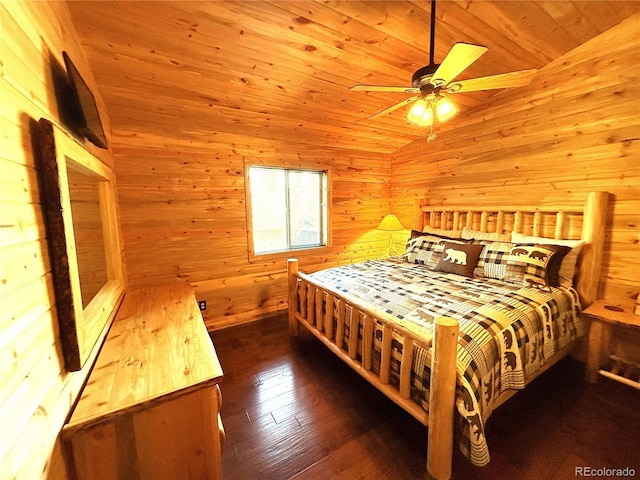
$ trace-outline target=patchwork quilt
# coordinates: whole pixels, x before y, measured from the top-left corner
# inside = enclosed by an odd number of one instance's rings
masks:
[[[572,288],[554,287],[544,290],[516,285],[488,278],[470,278],[451,273],[435,272],[419,264],[403,262],[399,259],[365,262],[323,270],[310,275],[320,281],[365,300],[378,309],[425,328],[433,328],[434,318],[448,316],[460,322],[457,355],[457,431],[460,448],[475,465],[484,465],[490,461],[484,432],[484,425],[493,410],[495,399],[506,389],[523,389],[527,379],[557,352],[584,334],[585,328],[577,292]],[[411,397],[418,404],[428,410],[431,350],[414,344]],[[393,342],[392,365],[392,383],[398,384],[402,349],[402,336],[396,335]],[[382,325],[374,325],[374,369],[379,371]],[[352,335],[346,324],[345,336]]]

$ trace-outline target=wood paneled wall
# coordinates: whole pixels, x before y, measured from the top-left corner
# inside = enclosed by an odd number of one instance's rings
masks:
[[[601,190],[611,192],[610,217],[606,233],[605,263],[601,274],[599,295],[629,306],[640,290],[640,167],[640,73],[638,59],[640,16],[635,15],[542,68],[529,86],[508,91],[462,118],[456,118],[438,128],[438,140],[432,144],[421,138],[395,153],[392,162],[392,209],[406,225],[410,223],[415,199],[427,197],[433,205],[532,204],[582,205],[588,191]]]
[[[116,168],[129,286],[149,286],[179,277],[195,285],[198,299],[207,301],[207,310],[202,313],[209,329],[213,329],[257,319],[286,308],[286,255],[262,262],[250,262],[248,256],[244,176],[244,165],[257,161],[275,165],[306,166],[330,166],[332,180],[331,191],[330,248],[299,254],[301,266],[308,271],[378,256],[385,250],[388,237],[374,229],[389,210],[389,158],[378,155],[330,148],[311,151],[292,140],[288,143],[259,136],[268,134],[268,129],[250,136],[239,135],[221,142],[191,143],[177,130],[174,137],[157,137],[153,144],[138,146],[116,145]]]
[[[31,142],[29,122],[44,116],[56,123],[60,122],[52,72],[64,72],[62,51],[67,50],[96,92],[90,71],[73,29],[68,10],[63,2],[1,2],[0,10],[0,165],[0,362],[0,478],[46,478],[65,479],[66,473],[58,435],[86,378],[97,347],[82,372],[66,373],[60,342],[53,290],[53,284]],[[107,163],[109,157],[94,149]],[[109,118],[103,115],[107,128]]]
[[[170,133],[115,132],[113,142],[117,147],[116,171],[129,282],[133,286],[153,285],[180,277],[192,282],[209,307],[204,314],[210,329],[265,316],[285,306],[286,278],[283,259],[251,264],[247,258],[244,164],[258,158],[297,165],[330,164],[332,169],[332,245],[328,250],[300,257],[301,268],[308,270],[375,257],[386,247],[387,237],[374,229],[391,204],[405,226],[412,225],[415,198],[429,197],[433,203],[449,204],[530,202],[581,205],[588,190],[607,190],[613,194],[600,294],[627,304],[637,292],[640,262],[638,225],[640,221],[639,108],[640,88],[636,37],[640,20],[636,15],[543,68],[531,86],[510,91],[440,129],[438,142],[429,144],[419,139],[390,158],[385,155],[332,146],[309,148],[266,129],[205,137],[179,128]],[[64,370],[55,310],[51,274],[29,131],[29,118],[46,117],[59,122],[51,71],[62,68],[61,50],[68,50],[92,86],[96,87],[78,42],[64,2],[1,2],[0,7],[0,99],[0,226],[1,273],[0,360],[0,473],[10,478],[66,478],[57,436],[87,376],[87,369],[71,374]],[[109,125],[98,90],[94,89],[109,131]],[[205,119],[213,132],[216,119]]]

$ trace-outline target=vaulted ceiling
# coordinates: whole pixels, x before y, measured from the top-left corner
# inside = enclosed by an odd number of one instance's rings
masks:
[[[406,121],[406,108],[372,120],[366,118],[400,100],[409,94],[350,92],[349,87],[358,83],[410,86],[412,73],[429,62],[430,1],[210,1],[206,2],[150,1],[68,1],[68,6],[111,120],[114,151],[136,138],[171,138],[176,135],[193,142],[231,141],[239,135],[262,141],[294,141],[309,148],[345,148],[390,154],[424,134],[422,130]],[[640,1],[441,1],[437,3],[435,60],[438,64],[457,41],[488,46],[489,51],[460,75],[460,80],[523,69],[540,68],[640,10]],[[491,96],[501,94],[501,90],[451,95],[462,113],[479,108]]]

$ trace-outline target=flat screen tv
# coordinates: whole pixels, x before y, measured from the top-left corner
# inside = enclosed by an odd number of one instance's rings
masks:
[[[67,53],[63,51],[63,56],[71,89],[71,101],[75,103],[74,107],[78,132],[95,145],[103,149],[107,149],[107,140],[104,131],[95,99],[91,91]]]

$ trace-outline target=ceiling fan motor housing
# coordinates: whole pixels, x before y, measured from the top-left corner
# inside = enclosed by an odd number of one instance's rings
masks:
[[[428,85],[431,86],[440,86],[438,85],[432,85],[431,80],[433,75],[440,65],[441,64],[430,64],[415,71],[412,77],[412,87],[417,88],[423,89],[421,88]]]

